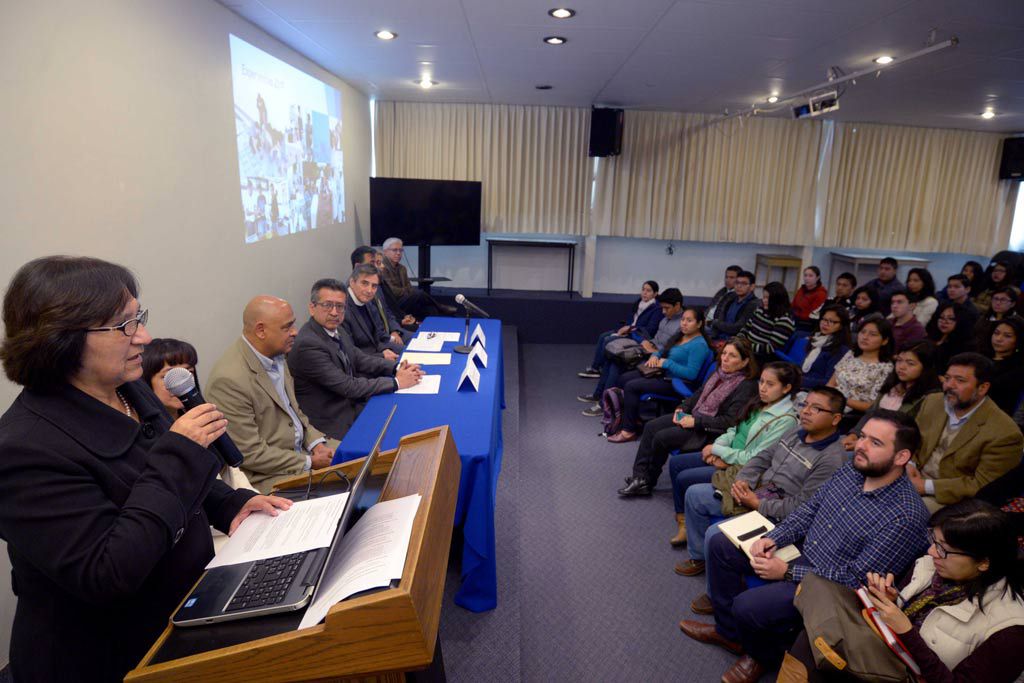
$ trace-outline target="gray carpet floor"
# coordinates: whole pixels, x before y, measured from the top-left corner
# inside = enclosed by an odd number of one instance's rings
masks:
[[[522,345],[516,358],[514,337],[506,340],[506,373],[505,450],[498,492],[496,522],[500,605],[492,612],[474,615],[454,605],[451,596],[457,584],[455,567],[450,573],[440,629],[448,677],[451,681],[541,681],[578,679],[601,681],[717,681],[735,658],[721,650],[688,640],[678,629],[678,620],[693,617],[687,605],[704,590],[703,578],[682,578],[671,571],[675,562],[689,556],[667,544],[674,531],[671,492],[666,471],[653,498],[622,500],[615,494],[631,467],[637,444],[610,444],[600,437],[600,420],[579,414],[585,406],[574,397],[593,387],[595,381],[578,379],[575,373],[590,361],[591,345]]]

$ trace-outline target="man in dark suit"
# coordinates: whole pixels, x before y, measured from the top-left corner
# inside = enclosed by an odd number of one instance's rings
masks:
[[[303,325],[286,359],[295,383],[295,393],[301,409],[308,417],[312,425],[332,438],[342,439],[369,397],[418,384],[423,373],[417,365],[400,364],[361,352],[353,343],[349,334],[342,326],[346,307],[346,286],[336,279],[320,279],[312,287],[309,306],[310,319]]]
[[[373,265],[361,264],[355,266],[349,279],[347,291],[349,296],[348,303],[350,307],[343,324],[357,347],[367,353],[380,355],[389,360],[395,360],[404,349],[405,344],[411,337],[413,333],[403,329],[390,313],[378,293],[380,278],[379,272]]]
[[[404,330],[415,331],[418,326],[417,320],[413,315],[405,313],[399,304],[397,299],[382,277],[379,283],[377,296],[383,300],[386,309],[394,319],[398,320]],[[383,253],[368,246],[359,246],[351,253],[351,263],[352,267],[362,264],[374,265],[380,272],[383,266]]]

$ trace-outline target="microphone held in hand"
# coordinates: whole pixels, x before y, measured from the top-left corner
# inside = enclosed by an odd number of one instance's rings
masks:
[[[193,375],[188,369],[181,367],[176,367],[169,369],[164,378],[165,386],[170,393],[179,399],[187,410],[206,403],[197,386]],[[241,465],[244,459],[242,454],[230,438],[226,432],[210,444],[210,449],[214,451],[228,466],[237,467]]]
[[[471,312],[476,315],[481,317],[490,318],[490,315],[482,309],[467,299],[463,294],[460,293],[455,296],[455,302],[465,307],[467,311]]]

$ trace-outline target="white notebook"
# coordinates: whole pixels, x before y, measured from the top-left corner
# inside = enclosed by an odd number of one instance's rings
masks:
[[[757,511],[752,511],[742,515],[731,517],[719,525],[719,529],[734,545],[742,550],[748,557],[752,559],[750,547],[762,536],[775,528],[773,523]],[[800,557],[801,553],[795,545],[789,545],[774,551],[774,556],[779,558],[788,563]]]

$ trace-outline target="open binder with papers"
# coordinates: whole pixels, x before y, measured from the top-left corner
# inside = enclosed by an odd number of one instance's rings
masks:
[[[759,538],[776,527],[773,523],[757,511],[752,511],[741,515],[731,518],[719,524],[719,529],[735,546],[743,551],[748,557],[752,559],[750,548]],[[801,554],[798,548],[792,544],[781,548],[777,548],[774,552],[774,556],[788,563],[798,558]]]

